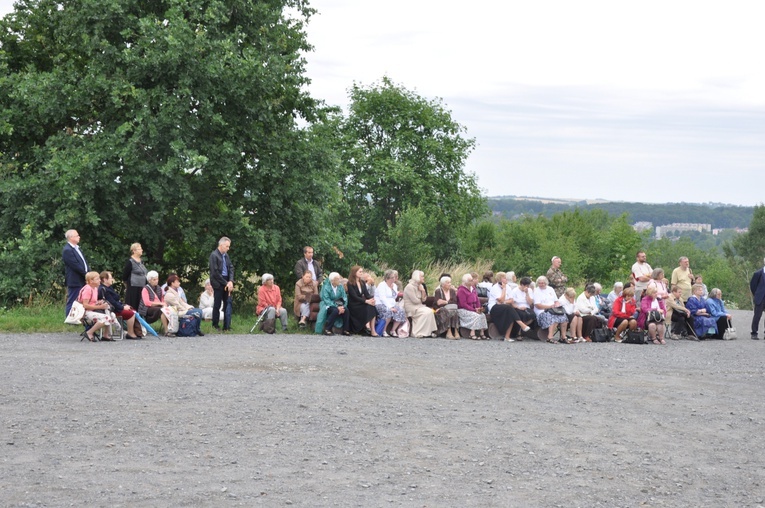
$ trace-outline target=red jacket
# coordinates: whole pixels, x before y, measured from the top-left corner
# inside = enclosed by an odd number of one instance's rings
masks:
[[[618,296],[614,302],[612,309],[612,313],[608,323],[609,328],[613,328],[616,318],[631,319],[634,317],[636,310],[636,305],[634,301],[634,298],[629,301],[625,301],[623,296]],[[624,305],[624,311],[621,309]]]

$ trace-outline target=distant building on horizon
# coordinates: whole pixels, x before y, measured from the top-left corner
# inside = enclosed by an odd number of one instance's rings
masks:
[[[639,233],[643,231],[652,229],[654,227],[653,226],[652,222],[644,221],[639,221],[632,225],[633,229]]]
[[[657,226],[655,232],[656,239],[660,239],[669,232],[685,232],[689,231],[706,232],[712,233],[711,224],[691,223],[673,223],[667,225]]]

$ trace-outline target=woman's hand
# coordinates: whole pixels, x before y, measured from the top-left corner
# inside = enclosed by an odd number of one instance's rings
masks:
[[[443,299],[439,299],[437,302],[438,307],[439,306],[443,306],[447,304],[448,303],[447,301]]]

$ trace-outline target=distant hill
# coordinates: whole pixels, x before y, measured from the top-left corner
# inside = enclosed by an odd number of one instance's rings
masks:
[[[653,204],[629,202],[619,202],[600,200],[572,200],[508,196],[488,197],[488,204],[495,214],[510,219],[516,219],[526,215],[534,216],[541,215],[549,217],[557,213],[578,209],[583,210],[601,209],[616,217],[626,212],[630,223],[644,221],[653,223],[653,227],[673,223],[709,223],[714,228],[747,228],[753,216],[754,207],[735,206],[716,203],[702,204],[682,203]]]

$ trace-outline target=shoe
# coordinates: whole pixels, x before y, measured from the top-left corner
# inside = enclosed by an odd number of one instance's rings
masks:
[[[197,332],[198,337],[199,336],[203,336],[205,335],[201,330]]]
[[[97,338],[94,336],[92,339],[89,335],[88,337],[87,331],[83,331],[81,335],[82,338],[81,341],[83,340],[87,340],[90,342],[97,342]]]
[[[755,333],[751,334],[751,339],[754,340],[759,340],[758,334],[753,334]]]
[[[174,333],[167,333],[163,336],[168,337],[176,337],[176,334]]]
[[[115,341],[109,336],[103,336],[101,339],[101,341]]]
[[[217,331],[220,332],[221,330],[221,328],[217,325],[212,325],[212,328]]]
[[[124,338],[131,340],[141,340],[142,338],[142,337],[126,335],[126,337]]]
[[[445,338],[449,339],[453,339],[454,337],[450,329],[449,329],[446,334]]]
[[[687,340],[696,341],[700,341],[700,340],[697,336],[693,335],[687,335]]]
[[[515,342],[515,339],[509,338],[509,337],[504,339],[505,342]]]
[[[299,325],[300,328],[305,328],[307,326],[306,323],[307,322],[300,322]]]
[[[346,330],[342,332],[342,335],[346,336],[350,336],[352,334],[348,331]]]
[[[327,336],[333,336],[334,334],[331,330],[325,329],[323,332],[324,335]]]
[[[530,327],[526,326],[526,327],[522,329],[522,332],[526,333],[527,332],[531,329]]]
[[[285,326],[286,327],[282,327],[282,333],[285,333],[287,331],[287,327]]]

